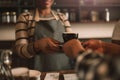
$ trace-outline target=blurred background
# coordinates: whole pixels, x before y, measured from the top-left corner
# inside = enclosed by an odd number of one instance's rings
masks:
[[[91,38],[100,39],[109,42],[111,41],[113,30],[116,23],[120,18],[120,0],[55,0],[53,7],[56,11],[59,11],[65,14],[71,23],[73,31],[79,33],[79,39],[83,41]],[[15,35],[15,24],[17,20],[18,15],[22,13],[22,12],[26,12],[35,9],[35,5],[36,7],[34,0],[0,0],[0,49],[14,49]],[[23,66],[32,67],[32,62],[31,62],[27,64],[23,61],[22,63],[21,59],[15,54],[14,54],[12,59],[14,64],[12,64],[12,67]],[[17,58],[19,59],[16,59]]]

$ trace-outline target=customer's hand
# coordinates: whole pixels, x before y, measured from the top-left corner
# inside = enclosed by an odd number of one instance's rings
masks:
[[[99,53],[103,53],[104,50],[102,46],[102,41],[100,40],[96,40],[93,39],[86,41],[81,44],[84,46],[85,50],[91,49],[96,52]]]
[[[34,47],[37,52],[42,52],[48,54],[49,54],[59,51],[59,46],[60,42],[55,40],[51,38],[43,38],[34,42]]]
[[[83,52],[84,50],[83,46],[82,46],[80,41],[76,39],[73,39],[67,42],[63,45],[63,50],[67,56],[71,57],[72,58],[76,58],[80,52]]]

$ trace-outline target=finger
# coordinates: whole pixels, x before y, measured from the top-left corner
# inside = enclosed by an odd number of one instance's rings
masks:
[[[55,51],[53,52],[60,51],[59,45],[52,44],[48,44],[47,48],[46,46],[47,50],[48,50]]]
[[[89,44],[88,42],[83,42],[82,45],[84,48],[87,48]]]
[[[50,38],[51,42],[52,42],[56,44],[60,44],[60,42],[54,39]]]

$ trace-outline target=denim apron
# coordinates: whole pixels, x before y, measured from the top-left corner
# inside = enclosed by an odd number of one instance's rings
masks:
[[[43,71],[41,72],[45,71],[43,72],[53,71],[66,70],[71,69],[70,61],[69,57],[68,57],[63,53],[58,52],[54,54],[49,54],[39,53],[36,55],[35,56],[35,61],[34,59],[35,63],[34,66],[36,70]],[[35,28],[35,32],[34,36],[35,34],[35,38],[36,40],[46,37],[50,37],[61,42],[63,42],[62,33],[63,32],[65,32],[65,28],[64,27],[60,21],[60,20],[53,19],[51,20],[41,20],[37,22],[36,23]]]

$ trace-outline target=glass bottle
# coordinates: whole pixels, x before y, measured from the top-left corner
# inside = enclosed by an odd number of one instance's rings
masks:
[[[10,23],[10,12],[3,12],[2,15],[2,23]]]
[[[71,9],[70,12],[69,18],[71,22],[75,22],[76,20],[76,13],[75,9]]]
[[[10,23],[10,12],[6,12],[6,23]]]
[[[17,18],[16,16],[16,12],[11,12],[10,19],[11,24],[12,23],[16,23],[16,19],[17,21],[16,17]]]
[[[64,13],[67,19],[69,19],[69,13],[67,9],[63,9],[63,13]]]
[[[110,21],[110,13],[108,8],[106,8],[105,11],[105,21],[108,22]]]
[[[12,60],[12,51],[10,50],[4,50],[1,56],[1,58],[4,64],[6,65],[10,68],[11,68]]]
[[[93,10],[91,12],[91,21],[95,22],[99,20],[99,13],[97,11]]]
[[[5,23],[6,21],[6,15],[4,11],[2,14],[2,23]]]
[[[60,9],[56,9],[56,10],[58,13],[62,11]]]

